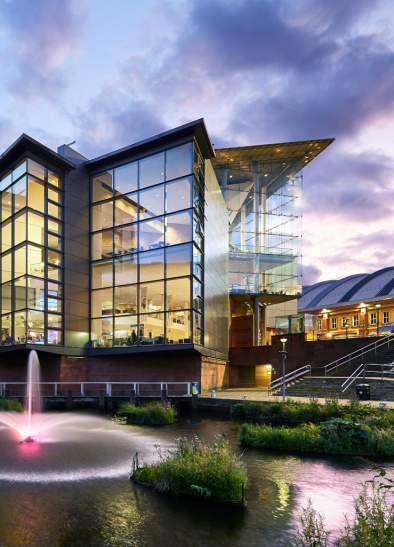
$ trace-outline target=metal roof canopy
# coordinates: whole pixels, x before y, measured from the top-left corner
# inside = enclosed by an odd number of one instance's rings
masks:
[[[311,140],[272,144],[257,145],[216,149],[216,156],[212,161],[220,183],[223,183],[221,172],[229,168],[236,176],[233,182],[227,180],[227,184],[239,184],[250,179],[251,173],[260,173],[265,176],[267,189],[270,193],[274,193],[283,183],[284,176],[288,180],[314,159],[333,142],[333,138]]]

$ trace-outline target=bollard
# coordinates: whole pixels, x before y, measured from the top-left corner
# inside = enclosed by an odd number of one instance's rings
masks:
[[[162,384],[161,391],[161,398],[162,402],[167,402],[168,399],[168,395],[167,384]]]
[[[73,408],[73,403],[72,390],[68,390],[67,395],[67,397],[66,406],[68,410],[72,410]]]

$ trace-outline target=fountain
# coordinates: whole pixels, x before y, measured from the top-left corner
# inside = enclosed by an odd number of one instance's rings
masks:
[[[27,415],[27,433],[22,442],[33,442],[37,440],[34,435],[33,424],[32,425],[33,414],[41,413],[42,409],[42,405],[40,383],[40,365],[38,355],[36,351],[32,350],[29,355],[28,360],[27,384],[25,402],[25,412]]]
[[[131,457],[136,451],[150,459],[154,454],[155,438],[147,437],[136,429],[114,423],[107,418],[89,413],[67,412],[43,412],[40,388],[40,364],[37,352],[33,350],[29,353],[27,369],[27,381],[23,412],[0,411],[0,481],[23,482],[64,482],[119,477],[127,478],[129,474]]]
[[[0,422],[1,422],[17,432],[20,438],[20,442],[34,442],[38,440],[36,431],[42,412],[42,402],[40,388],[40,364],[37,352],[33,349],[29,354],[27,368],[27,381],[23,413],[9,412],[0,413]]]

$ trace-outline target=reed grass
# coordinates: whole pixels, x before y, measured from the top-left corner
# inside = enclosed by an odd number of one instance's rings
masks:
[[[156,426],[167,425],[173,424],[176,420],[177,414],[175,408],[169,404],[164,404],[160,402],[154,402],[143,405],[137,405],[124,402],[119,407],[118,415],[127,419],[127,423]]]
[[[245,501],[244,493],[247,482],[246,471],[240,457],[233,452],[227,440],[218,436],[212,444],[205,444],[197,436],[191,439],[183,438],[178,439],[175,448],[167,450],[164,454],[159,448],[159,462],[151,465],[145,465],[134,470],[132,479],[139,483],[152,487],[159,492],[168,492],[177,496],[184,495],[226,504],[243,505]]]
[[[23,410],[23,406],[18,400],[14,399],[12,399],[0,398],[0,411],[11,411],[22,412]]]

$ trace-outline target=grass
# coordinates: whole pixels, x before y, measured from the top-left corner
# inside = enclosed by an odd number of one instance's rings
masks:
[[[168,425],[173,424],[176,420],[176,411],[174,407],[168,404],[164,404],[160,402],[154,402],[143,405],[137,405],[125,402],[120,405],[118,412],[120,416],[124,416],[127,418],[127,422],[132,424],[157,426],[162,425]]]
[[[23,410],[23,406],[18,400],[14,399],[10,399],[0,398],[0,411],[11,411],[22,412]]]
[[[394,410],[390,409],[383,409],[361,404],[357,401],[353,401],[348,404],[343,405],[334,400],[328,401],[322,405],[312,399],[309,403],[290,401],[283,403],[279,402],[271,403],[245,402],[236,404],[232,408],[232,417],[237,420],[255,423],[260,423],[275,426],[295,426],[306,423],[311,423],[318,424],[334,418],[341,418],[353,421],[362,421],[372,426],[383,428],[394,427]]]
[[[278,427],[260,424],[242,424],[240,432],[240,441],[243,446],[273,450],[304,453],[312,453],[346,455],[381,457],[394,457],[394,430],[390,428],[380,428],[355,421],[338,418],[319,424],[305,424],[291,428],[282,426]]]
[[[331,544],[341,547],[394,547],[394,507],[391,500],[394,480],[386,478],[385,470],[380,470],[378,474],[372,481],[368,481],[364,484],[362,492],[356,499],[354,503],[355,515],[353,521],[346,520],[346,525],[339,539]],[[311,502],[304,508],[301,518],[301,525],[293,545],[300,547],[327,547],[330,532],[325,529],[322,517],[313,509]]]
[[[168,492],[175,495],[184,495],[222,503],[244,505],[244,493],[247,482],[246,471],[239,457],[232,450],[229,444],[225,439],[217,437],[211,445],[204,444],[197,436],[190,439],[182,438],[177,440],[176,447],[163,454],[159,451],[159,463],[144,466],[134,470],[132,477],[136,482],[152,487],[159,492]]]

